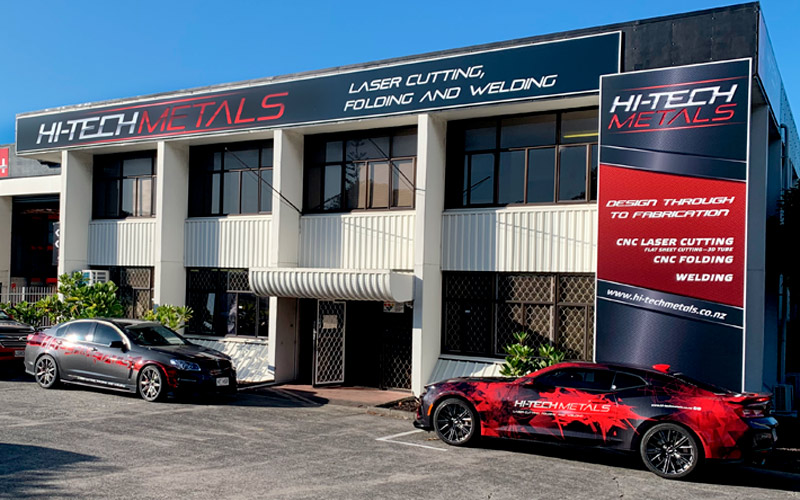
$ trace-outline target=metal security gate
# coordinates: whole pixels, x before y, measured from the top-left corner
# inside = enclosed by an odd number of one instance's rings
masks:
[[[397,326],[388,326],[384,328],[381,346],[381,389],[411,389],[411,369],[412,341],[411,328],[401,324]]]
[[[314,385],[325,385],[340,384],[344,383],[345,367],[345,302],[319,300],[316,326],[314,330]]]

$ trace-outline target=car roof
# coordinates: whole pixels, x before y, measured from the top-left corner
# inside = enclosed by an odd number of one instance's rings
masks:
[[[70,321],[101,321],[105,322],[110,323],[121,329],[132,326],[151,324],[161,324],[157,322],[138,319],[128,318],[114,318],[99,317],[95,318],[82,318]]]
[[[557,364],[550,368],[562,368],[575,367],[582,368],[605,369],[624,371],[640,375],[644,375],[649,377],[656,376],[671,376],[673,373],[669,371],[665,372],[642,366],[622,363],[587,362],[585,361],[571,361]]]

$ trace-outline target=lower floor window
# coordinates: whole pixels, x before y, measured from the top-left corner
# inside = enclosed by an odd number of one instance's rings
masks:
[[[565,352],[568,360],[591,360],[593,356],[593,340],[595,280],[594,275],[564,274],[538,274],[463,272],[444,272],[443,277],[443,333],[442,344],[444,353],[500,357],[506,354],[505,347],[515,342],[514,333],[527,332],[527,343],[538,351],[539,345],[550,344]]]
[[[242,269],[187,268],[187,305],[193,309],[193,316],[187,327],[187,334],[215,336],[235,335],[244,336],[267,337],[268,333],[269,301],[267,297],[259,297],[252,293],[249,283],[248,270]]]
[[[104,269],[109,271],[109,280],[116,284],[118,288],[118,297],[123,307],[125,318],[141,319],[147,311],[153,308],[153,267],[123,267],[119,266],[101,267],[93,266],[94,269]]]

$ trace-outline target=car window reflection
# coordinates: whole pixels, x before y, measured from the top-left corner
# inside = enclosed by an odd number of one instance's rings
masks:
[[[132,342],[142,346],[158,346],[185,345],[189,344],[181,336],[165,327],[158,325],[143,325],[141,326],[132,326],[125,329],[125,332]]]

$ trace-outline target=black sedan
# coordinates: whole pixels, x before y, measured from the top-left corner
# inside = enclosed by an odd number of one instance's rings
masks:
[[[19,361],[23,358],[25,349],[27,336],[35,330],[29,325],[16,321],[4,311],[0,310],[0,363],[7,362]]]
[[[193,344],[178,334],[158,323],[127,319],[82,319],[66,322],[51,329],[29,335],[25,352],[25,368],[43,388],[50,388],[60,382],[95,386],[136,393],[149,402],[165,398],[169,393],[192,392],[236,393],[236,373],[228,356],[215,350]]]

